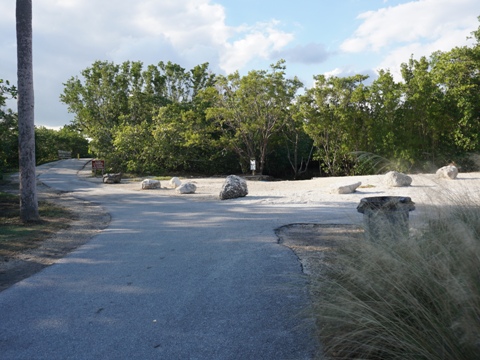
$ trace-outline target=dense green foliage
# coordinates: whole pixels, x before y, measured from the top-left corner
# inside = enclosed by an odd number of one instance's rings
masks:
[[[222,76],[217,77],[216,86],[213,96],[212,105],[207,111],[207,119],[212,120],[215,127],[219,130],[221,134],[219,143],[225,148],[235,152],[240,160],[241,167],[246,172],[251,159],[256,159],[258,163],[258,173],[263,173],[272,138],[279,134],[293,114],[290,107],[294,100],[297,91],[302,85],[300,81],[296,79],[290,80],[285,78],[285,68],[282,61],[271,67],[272,72],[262,71],[252,71],[242,77],[237,72],[226,77]]]
[[[177,64],[160,62],[157,66],[149,65],[145,71],[141,62],[126,62],[120,65],[107,62],[96,62],[79,76],[71,78],[66,84],[61,99],[75,115],[74,124],[91,139],[90,148],[95,156],[105,158],[112,169],[135,172],[194,172],[206,174],[237,172],[248,172],[250,160],[257,160],[257,172],[296,178],[302,175],[313,158],[319,166],[318,172],[328,175],[348,175],[376,171],[373,159],[384,159],[381,169],[386,165],[400,171],[429,170],[454,160],[461,165],[468,154],[479,150],[480,110],[480,60],[479,31],[473,33],[477,42],[471,47],[455,48],[448,52],[436,52],[429,58],[411,59],[401,66],[402,82],[396,82],[390,72],[381,70],[372,82],[367,76],[335,77],[316,76],[314,87],[298,93],[302,85],[297,79],[286,79],[284,60],[271,66],[270,71],[260,70],[241,76],[238,72],[225,76],[216,76],[208,70],[208,63],[187,71]]]
[[[73,157],[90,157],[88,140],[71,125],[67,125],[59,130],[50,129],[43,127],[35,127],[35,141],[36,163],[38,165],[48,162],[54,161],[59,159],[58,150],[69,151]],[[11,171],[18,168],[18,125],[15,113],[8,109],[6,120],[0,122],[0,173],[7,170]]]
[[[44,127],[35,128],[35,139],[36,165],[40,164],[58,159],[58,150],[70,151],[73,156],[89,157],[88,140],[72,125],[68,125],[58,130],[48,129]],[[15,98],[17,94],[16,88],[7,81],[0,79],[0,179],[2,173],[8,170],[13,170],[18,169],[19,162],[18,145],[18,119],[17,114],[10,109],[5,108],[7,99]]]
[[[17,114],[10,109],[5,109],[6,100],[12,98],[16,98],[16,88],[7,81],[0,79],[0,179],[2,178],[2,174],[7,168],[14,167],[18,167],[18,129],[17,122],[18,124]]]
[[[224,76],[213,74],[205,63],[188,70],[170,62],[145,67],[141,62],[125,62],[120,65],[100,60],[67,81],[60,99],[75,116],[73,123],[57,134],[42,128],[37,130],[37,163],[54,159],[56,151],[62,147],[76,155],[86,156],[84,136],[89,139],[89,151],[93,156],[106,159],[108,170],[158,174],[178,172],[205,174],[223,174],[249,171],[250,160],[256,159],[258,172],[280,177],[299,178],[314,171],[323,175],[351,175],[390,169],[401,171],[430,171],[453,160],[465,170],[473,170],[467,156],[480,150],[480,29],[473,32],[474,45],[455,48],[447,52],[435,52],[428,58],[410,59],[401,66],[402,81],[396,81],[389,71],[381,70],[373,81],[363,74],[341,77],[316,75],[313,88],[303,89],[297,78],[286,79],[284,60],[279,61],[268,70],[256,70],[242,76],[237,72]],[[16,167],[16,113],[4,110],[5,99],[15,95],[15,88],[1,82],[0,125],[1,129],[0,166]]]
[[[73,157],[89,157],[88,146],[88,140],[82,135],[71,125],[67,125],[59,130],[48,129],[44,127],[35,128],[36,160],[37,165],[48,162],[54,161],[58,159],[58,150],[69,151]]]

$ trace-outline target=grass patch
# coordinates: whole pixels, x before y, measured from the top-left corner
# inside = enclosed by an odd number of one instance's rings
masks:
[[[16,195],[4,192],[0,192],[0,257],[7,259],[13,257],[18,253],[38,247],[42,242],[60,230],[68,227],[68,223],[74,218],[73,214],[65,208],[59,206],[46,201],[39,201],[39,212],[41,220],[37,222],[27,223],[23,223],[20,218],[19,199],[18,195]]]
[[[439,214],[414,236],[406,236],[391,242],[389,236],[352,241],[339,248],[328,270],[314,288],[321,340],[327,355],[334,359],[442,359],[471,360],[478,359],[480,352],[480,209],[477,202],[470,199],[457,200],[447,213]]]

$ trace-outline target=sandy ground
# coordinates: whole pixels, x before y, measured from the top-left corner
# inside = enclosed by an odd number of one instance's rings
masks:
[[[415,202],[416,210],[411,226],[420,226],[421,222],[425,219],[459,198],[472,200],[480,204],[480,173],[460,173],[456,180],[438,179],[434,174],[410,175],[414,179],[410,187],[392,188],[385,185],[383,175],[318,178],[301,181],[247,181],[249,194],[245,198],[237,199],[242,205],[257,204],[288,206],[321,206],[332,207],[332,211],[346,203],[351,207],[355,207],[363,197],[378,196],[409,196]],[[41,197],[70,208],[76,215],[76,219],[67,230],[63,230],[45,242],[37,249],[20,255],[15,259],[0,263],[0,291],[44,268],[54,263],[68,253],[84,243],[108,225],[109,216],[100,206],[73,198],[67,194],[55,193],[40,184],[39,189]],[[291,248],[296,253],[303,265],[305,273],[313,274],[321,268],[322,259],[338,241],[354,236],[358,236],[358,226],[340,226],[329,224],[291,224],[282,227],[276,231],[280,243]],[[161,181],[161,188],[154,190],[141,190],[141,179],[122,179],[121,184],[105,185],[132,191],[148,191],[154,196],[171,196],[187,198],[192,201],[219,201],[219,194],[225,179],[217,177],[210,178],[181,178],[182,183],[191,182],[197,186],[196,194],[180,195],[169,185],[169,181]],[[361,186],[352,194],[332,194],[332,189],[339,186],[351,184],[361,181]],[[93,177],[87,165],[78,175],[87,181],[102,184],[101,176]]]
[[[410,175],[413,180],[411,186],[405,187],[390,187],[385,184],[385,175],[317,178],[300,181],[247,181],[249,195],[241,200],[242,204],[257,204],[291,206],[299,205],[306,206],[337,206],[341,203],[359,203],[362,198],[376,196],[409,196],[415,204],[418,212],[425,212],[426,207],[447,205],[456,199],[463,197],[467,199],[480,199],[480,173],[460,173],[455,180],[438,178],[435,174],[424,174]],[[161,181],[161,189],[151,190],[141,190],[141,179],[123,179],[121,184],[110,185],[127,189],[141,191],[147,191],[161,195],[187,197],[192,200],[211,201],[219,201],[219,194],[225,178],[195,178],[189,179],[181,178],[182,183],[191,182],[197,186],[196,194],[178,195],[175,190],[169,186],[169,181]],[[351,194],[338,194],[332,193],[332,189],[339,186],[353,184],[358,182],[362,183],[357,191]],[[101,177],[91,177],[91,173],[87,171],[80,174],[87,180],[102,183]]]

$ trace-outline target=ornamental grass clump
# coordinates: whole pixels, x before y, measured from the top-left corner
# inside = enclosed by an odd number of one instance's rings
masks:
[[[315,288],[321,340],[327,357],[338,359],[442,359],[446,360],[479,359],[480,355],[480,208],[470,200],[456,201],[456,206],[450,207],[448,213],[443,211],[433,220],[429,220],[424,228],[414,236],[398,236],[393,242],[391,236],[379,236],[373,239],[352,240],[339,248],[326,273]],[[385,229],[389,233],[396,229]]]

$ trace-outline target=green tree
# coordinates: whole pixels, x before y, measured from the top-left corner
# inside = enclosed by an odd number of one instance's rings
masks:
[[[58,158],[58,154],[57,139],[55,130],[46,128],[42,126],[35,129],[36,160],[37,165],[57,160]]]
[[[332,176],[351,174],[354,170],[354,160],[351,153],[358,151],[369,151],[369,145],[367,131],[368,127],[369,107],[367,103],[368,89],[362,84],[369,76],[359,75],[344,78],[336,77],[328,78],[319,74],[315,79],[315,87],[307,90],[299,99],[300,111],[299,115],[303,118],[305,132],[312,138],[315,145],[318,149],[317,157],[320,162],[323,171]]]
[[[431,63],[427,58],[423,57],[419,60],[410,59],[408,63],[402,64],[401,68],[403,80],[403,96],[402,113],[401,117],[397,123],[397,128],[403,136],[402,138],[404,146],[403,152],[404,156],[404,160],[408,160],[412,165],[423,160],[427,160],[434,163],[441,150],[441,140],[448,128],[448,124],[444,120],[444,95],[431,73]]]
[[[72,156],[88,157],[88,140],[76,130],[73,125],[67,125],[58,130],[50,129],[43,127],[36,127],[35,132],[36,156],[36,161],[37,165],[44,163],[58,160],[58,150],[62,150],[71,152]]]
[[[100,157],[107,157],[114,152],[113,144],[114,138],[112,133],[125,119],[129,119],[129,95],[130,61],[118,66],[109,62],[97,61],[89,68],[82,71],[82,79],[75,77],[70,78],[65,85],[64,91],[60,98],[68,107],[68,111],[75,114],[73,122],[87,137],[91,138],[90,147],[93,154]]]
[[[127,172],[135,173],[144,173],[149,174],[154,172],[160,170],[158,165],[161,158],[161,154],[155,151],[154,142],[154,138],[152,132],[152,124],[145,122],[138,124],[125,124],[117,128],[114,134],[115,139],[113,144],[116,152],[110,158],[114,163],[109,165]]]
[[[8,80],[0,79],[0,179],[2,179],[3,172],[7,169],[11,169],[18,168],[18,123],[17,114],[10,109],[6,109],[6,100],[9,99],[16,98],[16,90],[15,86],[11,86]]]
[[[32,0],[16,0],[16,20],[17,54],[18,103],[19,156],[20,184],[20,216],[23,222],[34,221],[39,220],[38,204],[36,187],[35,164],[34,110],[33,66],[32,57]]]
[[[225,77],[219,76],[216,83],[216,94],[213,107],[207,109],[207,118],[213,120],[222,131],[221,142],[225,148],[234,151],[238,156],[244,172],[246,173],[250,159],[256,159],[259,165],[258,172],[263,173],[271,139],[276,134],[284,127],[289,115],[289,107],[295,98],[296,92],[302,85],[298,78],[286,79],[284,62],[283,60],[271,66],[271,71],[252,71],[242,77],[236,72]]]
[[[213,84],[214,75],[209,72],[207,63],[200,65],[189,71],[176,64],[160,62],[157,66],[151,65],[144,71],[142,62],[125,62],[121,65],[97,61],[90,67],[81,72],[81,78],[73,77],[67,81],[60,99],[68,106],[70,112],[75,113],[74,125],[91,139],[90,148],[94,156],[106,158],[108,166],[117,170],[134,171],[145,169],[164,168],[158,162],[166,159],[173,154],[173,149],[162,140],[161,144],[155,143],[155,136],[160,137],[164,128],[157,123],[160,109],[171,106],[174,110],[180,103],[182,111],[191,111],[193,100],[200,89]],[[172,152],[161,152],[161,156],[151,154],[158,147],[170,148]],[[179,141],[175,138],[167,137],[168,142]],[[131,149],[137,145],[139,149],[135,151]],[[128,145],[126,141],[136,141]],[[175,116],[183,117],[181,112]]]
[[[380,70],[377,77],[368,88],[368,102],[370,105],[370,116],[368,124],[368,133],[372,146],[372,152],[383,156],[392,159],[399,157],[402,149],[401,143],[404,140],[399,138],[398,125],[402,100],[402,92],[401,85],[395,81],[391,73],[387,71]]]
[[[298,103],[294,103],[288,108],[289,115],[282,130],[275,148],[276,148],[276,152],[282,154],[278,160],[277,167],[282,167],[281,164],[287,165],[290,169],[294,179],[298,179],[302,174],[306,173],[315,148],[313,141],[305,132],[304,127],[304,119],[300,111]],[[281,175],[285,176],[286,172]]]
[[[443,121],[441,125],[443,130],[442,138],[447,143],[443,147],[448,150],[458,153],[480,150],[479,138],[480,130],[480,28],[474,33],[477,41],[473,47],[457,47],[447,52],[438,52],[432,55],[432,74],[444,98],[444,106],[442,110],[442,117]]]
[[[89,157],[89,142],[81,132],[72,124],[70,125],[64,125],[61,129],[57,131],[58,141],[58,146],[59,150],[65,150],[71,152],[72,156],[85,157]]]

